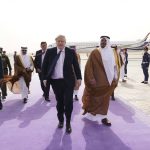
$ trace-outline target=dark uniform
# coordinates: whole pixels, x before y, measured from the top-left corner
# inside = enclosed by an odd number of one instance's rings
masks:
[[[3,77],[3,71],[2,60],[1,53],[0,55],[0,81]]]
[[[3,54],[2,53],[2,58],[3,72],[4,75],[8,75],[8,69],[9,71],[9,75],[11,75],[11,70],[12,70],[11,66],[10,61],[7,55]],[[6,83],[2,83],[4,84],[1,84],[2,95],[2,99],[5,99],[7,95],[7,92]]]
[[[3,79],[3,69],[2,62],[1,51],[0,53],[0,80]],[[0,93],[0,108],[1,110],[3,106],[1,100],[1,91]]]
[[[141,66],[142,66],[144,76],[144,80],[145,81],[141,82],[147,84],[148,82],[149,75],[148,71],[150,58],[150,55],[147,51],[145,52],[144,53]]]
[[[125,74],[124,77],[127,77],[127,70],[128,58],[128,54],[126,50],[125,52],[125,58],[124,71]]]

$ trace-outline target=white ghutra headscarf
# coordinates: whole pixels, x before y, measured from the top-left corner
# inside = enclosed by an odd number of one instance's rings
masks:
[[[114,53],[112,48],[111,47],[109,38],[106,37],[108,36],[104,37],[102,37],[106,39],[107,43],[106,42],[106,46],[105,48],[101,48],[101,45],[100,48],[100,52],[101,54],[104,67],[107,77],[109,84],[111,85],[112,82],[115,76],[115,65],[116,67]]]

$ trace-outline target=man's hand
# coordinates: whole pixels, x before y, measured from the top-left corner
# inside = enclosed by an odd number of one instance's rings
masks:
[[[26,69],[23,69],[22,72],[25,73],[26,73]]]
[[[47,80],[43,80],[43,83],[46,88],[47,82]]]
[[[26,71],[31,71],[31,69],[30,68],[26,68]]]
[[[37,72],[40,73],[41,73],[41,69],[37,68]]]

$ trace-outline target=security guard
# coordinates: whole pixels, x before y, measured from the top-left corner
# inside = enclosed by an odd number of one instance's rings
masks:
[[[1,52],[2,54],[2,48],[0,48],[0,85],[1,87],[1,82],[3,78],[3,72],[2,59]],[[0,111],[3,107],[1,100],[1,91],[0,93]]]
[[[3,79],[3,72],[2,59],[2,48],[0,46],[0,80]]]
[[[3,72],[4,76],[7,75],[8,75],[8,69],[9,71],[9,75],[11,75],[11,70],[12,70],[9,58],[8,57],[6,54],[6,51],[3,51],[3,49],[0,51],[4,52],[2,54],[2,58]],[[6,99],[7,93],[6,83],[4,82],[5,83],[1,84],[2,95],[2,99]]]
[[[127,77],[127,70],[128,58],[128,53],[126,47],[124,50],[125,58],[124,71],[125,75],[124,73],[124,77]]]
[[[144,47],[144,54],[142,60],[142,64],[141,64],[143,71],[144,77],[144,81],[143,81],[140,83],[148,84],[149,73],[148,72],[149,65],[150,59],[150,54],[148,52],[148,47]]]

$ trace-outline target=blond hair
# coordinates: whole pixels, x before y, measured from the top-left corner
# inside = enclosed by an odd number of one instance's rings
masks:
[[[55,42],[56,41],[61,38],[62,39],[63,38],[66,42],[66,39],[64,35],[59,35],[55,38]]]

